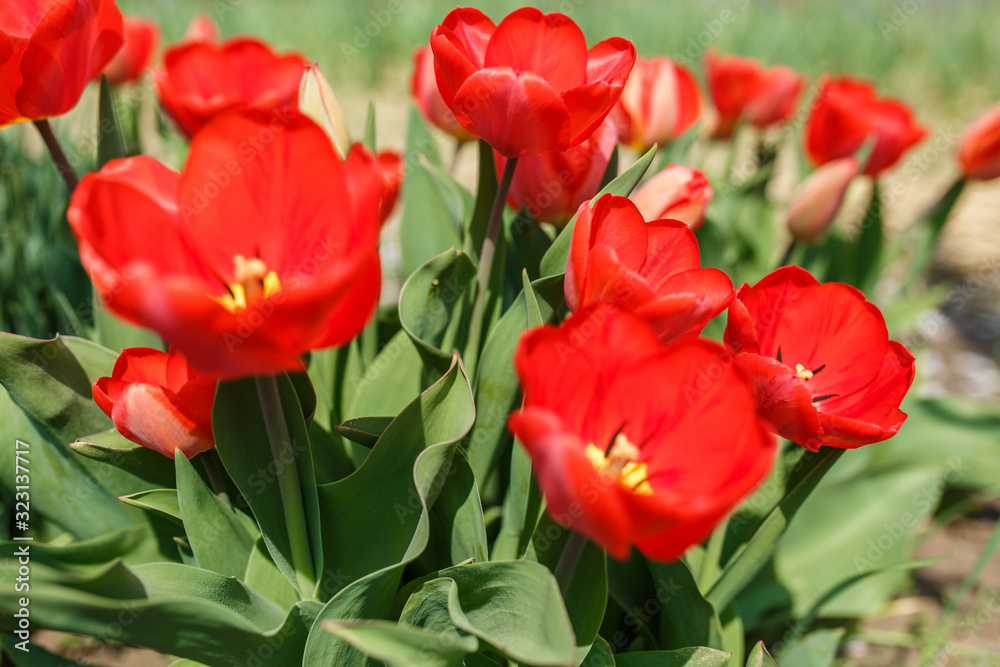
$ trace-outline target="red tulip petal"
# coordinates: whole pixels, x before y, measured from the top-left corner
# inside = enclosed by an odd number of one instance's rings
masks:
[[[439,91],[446,105],[452,108],[455,94],[470,76],[483,67],[488,42],[496,28],[493,22],[480,11],[473,8],[458,8],[449,13],[441,25],[435,27],[431,34],[430,44],[434,57],[434,69]]]
[[[115,404],[112,415],[116,428],[128,439],[173,458],[177,449],[189,458],[210,448],[213,444],[210,433],[206,433],[192,420],[179,409],[171,392],[150,384],[132,383],[125,389]]]
[[[655,294],[641,275],[622,264],[615,249],[599,242],[590,251],[582,302],[584,306],[606,301],[630,310],[636,310],[655,298]]]
[[[735,356],[736,363],[753,385],[758,404],[758,413],[772,425],[774,432],[815,452],[822,443],[822,425],[816,408],[812,403],[813,394],[788,366],[772,358],[743,353]]]
[[[672,139],[680,136],[697,121],[701,113],[702,102],[700,89],[694,75],[685,67],[675,64],[678,108],[672,132]]]
[[[20,69],[20,56],[27,44],[27,40],[0,32],[0,127],[22,119],[22,114],[17,110],[16,93],[22,82],[23,78]]]
[[[565,15],[555,13],[546,15],[536,8],[527,7],[514,11],[501,21],[489,41],[484,62],[485,67],[508,67],[516,71],[533,73],[544,79],[558,93],[583,85],[587,82],[587,69],[588,55],[585,38],[579,27]]]
[[[456,8],[446,16],[441,25],[453,33],[462,47],[473,66],[478,69],[484,67],[486,53],[491,36],[495,33],[496,27],[492,20],[476,8]]]
[[[700,257],[698,243],[694,234],[685,223],[674,220],[660,220],[649,222],[646,226],[648,237],[648,246],[646,259],[641,271],[653,290],[659,292],[666,281],[675,274],[700,268]]]

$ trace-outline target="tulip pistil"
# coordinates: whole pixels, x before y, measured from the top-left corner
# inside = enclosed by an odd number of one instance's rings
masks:
[[[618,481],[631,491],[641,495],[652,495],[652,488],[648,480],[647,465],[643,463],[635,463],[640,454],[639,448],[628,440],[626,436],[619,432],[615,437],[606,454],[593,444],[588,445],[585,452],[588,459],[594,466],[605,481],[610,482]]]
[[[266,264],[257,257],[247,258],[237,253],[234,258],[234,283],[225,285],[227,291],[225,295],[213,298],[231,312],[235,313],[246,309],[248,304],[256,300],[269,297],[280,290],[280,281],[276,272],[272,270],[268,271]]]

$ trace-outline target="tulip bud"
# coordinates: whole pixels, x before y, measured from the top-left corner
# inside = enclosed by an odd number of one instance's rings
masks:
[[[958,157],[964,177],[972,179],[989,180],[1000,177],[1000,104],[997,104],[973,121],[966,129],[959,143]]]
[[[193,17],[187,28],[184,41],[191,42],[217,43],[221,40],[219,27],[211,16],[204,14],[200,14]]]
[[[300,110],[321,126],[330,138],[340,158],[344,160],[351,147],[351,141],[343,112],[332,89],[316,64],[306,68],[300,85],[299,104]]]
[[[611,112],[618,129],[620,142],[644,152],[654,144],[663,145],[677,138],[697,121],[701,111],[701,95],[696,80],[688,69],[664,57],[649,59],[638,58],[626,84],[618,103]]]
[[[123,17],[123,28],[124,44],[104,70],[110,85],[117,85],[128,82],[139,80],[142,76],[151,62],[159,40],[160,34],[158,26],[155,22],[141,18]]]
[[[841,205],[848,187],[858,172],[860,162],[852,156],[835,160],[819,168],[806,179],[794,198],[786,214],[786,218],[789,229],[796,241],[812,244],[823,236],[833,221]]]
[[[216,377],[196,374],[189,366],[185,357],[173,349],[168,353],[149,348],[128,348],[123,350],[114,367],[111,377],[102,377],[93,384],[93,396],[96,403],[113,421],[118,431],[129,440],[172,458],[178,449],[189,459],[214,446],[211,422],[211,415],[216,385]]]
[[[636,191],[631,198],[645,220],[670,219],[680,220],[695,230],[703,224],[706,210],[711,202],[713,191],[709,181],[702,172],[679,165],[669,165]]]

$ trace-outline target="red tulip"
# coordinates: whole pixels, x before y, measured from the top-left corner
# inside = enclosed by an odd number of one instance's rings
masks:
[[[208,124],[193,140],[183,172],[174,172],[147,156],[112,161],[99,172],[86,175],[71,200],[68,217],[79,244],[81,259],[104,303],[120,317],[156,331],[202,371],[229,378],[302,369],[300,356],[309,350],[343,344],[358,334],[375,309],[379,293],[378,208],[382,189],[375,168],[349,168],[341,162],[322,129],[298,111],[280,110],[273,113],[252,110],[227,114]]]
[[[680,220],[693,229],[697,229],[703,224],[706,211],[712,199],[713,190],[708,180],[702,172],[679,165],[669,165],[643,185],[632,195],[632,199],[646,220],[663,219]]]
[[[802,78],[792,69],[782,65],[766,68],[756,59],[733,56],[721,56],[712,49],[705,53],[706,72],[708,87],[718,115],[717,124],[712,135],[721,139],[729,138],[737,122],[742,118],[758,127],[763,128],[785,121],[795,113],[798,98],[804,85]]]
[[[148,348],[125,348],[116,362],[111,376],[98,379],[93,386],[93,396],[98,405],[113,421],[117,430],[127,439],[173,459],[177,450],[190,458],[214,446],[211,417],[217,379],[209,375],[201,375],[192,370],[183,355],[172,349],[169,353]]]
[[[697,543],[765,477],[775,453],[775,441],[756,414],[752,390],[740,370],[727,363],[724,347],[708,340],[686,341],[663,347],[650,327],[629,313],[597,306],[569,317],[559,328],[548,326],[529,331],[521,338],[514,361],[524,392],[524,406],[509,418],[508,425],[530,455],[549,512],[556,521],[589,537],[618,559],[626,558],[633,543],[646,555],[661,562],[676,559],[690,546]]]
[[[235,38],[221,44],[202,42],[186,42],[168,49],[164,58],[164,69],[155,77],[158,91],[165,111],[176,123],[181,132],[190,139],[202,127],[219,114],[232,109],[253,108],[270,110],[280,108],[297,108],[300,85],[307,63],[301,56],[294,54],[279,56],[267,45],[253,38]]]
[[[649,59],[638,58],[618,102],[611,115],[619,129],[619,141],[643,152],[655,144],[663,145],[678,137],[695,123],[701,112],[701,94],[695,79],[689,70],[665,57]]]
[[[833,222],[849,186],[858,172],[859,162],[853,155],[830,162],[820,167],[805,180],[792,202],[786,214],[786,219],[790,232],[796,241],[812,244],[821,238]]]
[[[123,44],[122,17],[113,0],[66,0],[57,3],[53,0],[4,0],[0,7],[0,126],[31,120],[39,120],[66,113],[77,104],[87,83],[100,73]]]
[[[379,221],[380,225],[384,224],[395,208],[403,178],[404,166],[400,155],[392,151],[383,151],[374,156],[361,144],[354,144],[349,153],[346,160],[347,169],[349,174],[365,174],[373,170],[377,176],[380,187]]]
[[[185,42],[196,42],[217,43],[221,40],[220,31],[218,25],[211,16],[204,14],[199,14],[192,18],[187,28],[184,39]]]
[[[769,422],[776,433],[815,452],[821,446],[852,448],[888,439],[897,432],[907,415],[898,409],[914,378],[914,358],[903,345],[889,340],[883,315],[856,288],[838,283],[819,284],[809,272],[796,267],[783,267],[769,274],[754,286],[741,286],[731,306],[725,340],[734,349],[736,365],[744,371],[754,385],[761,416]]]
[[[522,8],[510,14],[497,26],[480,11],[468,7],[454,10],[432,31],[430,43],[434,56],[438,86],[445,103],[465,129],[479,137],[507,158],[564,150],[582,142],[594,132],[618,100],[635,59],[635,49],[629,41],[615,37],[587,49],[583,33],[569,17],[556,13],[546,15],[534,8]]]
[[[414,71],[411,80],[410,92],[420,110],[427,120],[440,129],[452,135],[459,141],[467,141],[475,139],[473,135],[462,127],[442,97],[438,87],[434,66],[434,56],[429,45],[415,50],[413,54]]]
[[[127,82],[136,81],[140,79],[151,62],[159,40],[160,32],[156,23],[150,20],[140,18],[124,17],[123,21],[124,33],[124,44],[109,64],[105,67],[104,72],[111,85],[117,85]]]
[[[824,78],[806,125],[805,146],[810,159],[818,166],[839,158],[856,154],[869,138],[874,139],[874,145],[863,173],[874,177],[896,163],[907,149],[918,143],[926,136],[926,130],[917,124],[910,109],[903,103],[888,99],[879,99],[870,83],[844,77],[838,79]]]
[[[585,204],[580,207],[573,233],[565,280],[566,303],[574,312],[600,302],[609,302],[620,308],[633,312],[651,324],[664,343],[685,334],[698,334],[709,320],[723,311],[733,298],[732,281],[718,269],[701,269],[697,240],[692,231],[682,222],[671,220],[657,220],[646,223],[634,204],[625,197],[604,195],[591,207]]]
[[[968,126],[959,142],[958,157],[964,176],[971,179],[988,180],[1000,177],[1000,104],[997,104],[979,117]]]
[[[617,130],[610,118],[605,120],[595,133],[583,142],[566,150],[521,158],[513,179],[508,203],[516,209],[525,209],[532,218],[562,226],[569,221],[583,202],[588,200],[598,192],[601,180],[617,142]],[[502,172],[507,160],[496,153],[498,173]]]

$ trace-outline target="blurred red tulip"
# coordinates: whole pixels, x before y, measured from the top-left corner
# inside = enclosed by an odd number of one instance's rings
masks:
[[[434,56],[430,46],[425,46],[415,50],[413,54],[413,61],[414,71],[411,79],[410,92],[418,107],[427,120],[440,129],[452,135],[459,141],[469,141],[475,139],[474,135],[464,129],[443,99],[439,90],[434,67]]]
[[[100,172],[85,175],[72,199],[67,217],[79,242],[81,259],[103,301],[111,311],[129,321],[153,329],[185,355],[197,369],[227,378],[302,369],[301,355],[310,350],[343,344],[359,333],[376,308],[379,293],[378,210],[382,187],[374,168],[350,169],[341,162],[322,129],[296,110],[259,111],[249,110],[218,117],[193,139],[183,173],[176,173],[147,156],[110,161]]]
[[[683,335],[699,333],[709,320],[722,312],[734,297],[732,281],[721,270],[700,268],[699,246],[693,233],[684,223],[673,220],[655,220],[647,223],[634,204],[625,197],[604,195],[591,206],[581,205],[574,228],[565,280],[566,303],[574,312],[600,302],[607,302],[634,313],[651,324],[663,343]]]
[[[117,430],[127,439],[173,459],[177,450],[190,459],[214,446],[211,417],[217,381],[216,377],[196,373],[178,351],[172,350],[168,353],[148,348],[126,348],[118,358],[111,376],[98,379],[93,386],[93,397],[97,404],[113,421]]]
[[[601,180],[617,142],[617,132],[614,124],[609,118],[585,141],[564,151],[557,151],[537,156],[528,156],[520,159],[512,184],[508,202],[515,209],[525,209],[532,218],[562,226],[570,220],[581,204],[594,196],[598,191]],[[507,160],[496,153],[498,173],[502,172]]]
[[[434,54],[438,88],[445,102],[465,129],[481,138],[502,155],[509,158],[565,150],[587,139],[606,117],[619,98],[635,59],[635,50],[630,41],[615,37],[587,49],[583,33],[569,17],[556,13],[546,15],[534,8],[522,8],[510,14],[497,26],[476,8],[457,8],[432,30],[430,44]]]
[[[697,229],[703,224],[706,211],[712,199],[713,190],[708,180],[702,172],[679,165],[668,165],[636,191],[631,197],[644,218],[648,220],[665,219],[680,220],[693,229]]]
[[[221,40],[220,31],[218,25],[211,16],[204,14],[199,14],[192,18],[187,28],[184,39],[185,42],[195,42],[216,43]]]
[[[300,85],[307,63],[301,56],[294,54],[279,56],[266,44],[253,38],[235,38],[221,44],[202,42],[186,42],[167,49],[164,58],[164,69],[154,77],[164,110],[174,120],[181,132],[190,139],[203,126],[219,114],[233,109],[252,108],[262,109],[297,108]]]
[[[773,426],[774,432],[814,452],[821,446],[853,448],[887,439],[896,433],[907,416],[898,408],[914,379],[914,358],[903,345],[889,340],[884,317],[857,289],[841,283],[820,284],[810,273],[798,267],[780,267],[752,287],[746,284],[739,289],[730,308],[725,340],[735,351],[735,364],[744,371],[755,388],[761,416]]]
[[[86,85],[104,69],[123,43],[122,17],[113,0],[4,0],[0,7],[0,126],[31,120],[39,120],[64,114],[76,105]]]
[[[123,20],[124,32],[124,44],[104,70],[110,84],[115,85],[139,80],[151,63],[160,38],[160,32],[156,23],[150,20],[125,16]]]
[[[806,125],[805,136],[806,151],[814,164],[818,166],[836,159],[856,154],[870,137],[875,142],[863,173],[869,176],[875,176],[897,163],[905,151],[926,137],[926,130],[917,124],[911,111],[905,104],[894,100],[878,98],[874,89],[870,83],[845,77],[837,79],[826,77],[821,80],[819,91]]]
[[[989,180],[1000,177],[1000,104],[997,104],[979,117],[967,127],[959,143],[958,156],[964,177],[972,179]]]
[[[834,220],[849,186],[859,170],[859,161],[851,156],[838,159],[820,167],[807,178],[795,196],[786,214],[786,219],[790,232],[796,241],[811,244],[819,240],[825,233]]]
[[[404,167],[401,156],[393,151],[383,151],[374,156],[361,143],[352,145],[346,160],[348,179],[360,174],[364,177],[373,171],[377,174],[380,187],[379,221],[380,225],[384,224],[395,208],[404,174]]]
[[[741,371],[725,361],[726,353],[722,345],[705,340],[679,342],[664,348],[648,325],[629,313],[597,306],[569,317],[560,327],[546,326],[523,335],[514,359],[524,392],[524,407],[510,416],[508,424],[530,455],[549,512],[556,521],[589,537],[619,560],[627,557],[632,544],[648,557],[660,561],[674,560],[709,534],[715,525],[761,482],[772,464],[776,443],[755,411],[753,392]]]
[[[611,114],[618,128],[620,142],[641,151],[645,151],[655,144],[664,145],[681,135],[697,121],[701,111],[701,94],[695,79],[689,70],[665,57],[648,59],[638,58],[618,102]]]
[[[705,55],[706,73],[709,91],[714,103],[718,116],[713,136],[722,139],[729,137],[738,121],[742,118],[758,127],[763,128],[785,121],[795,113],[798,98],[804,85],[803,79],[791,68],[781,65],[766,68],[756,59],[727,55],[723,56],[710,49]]]

